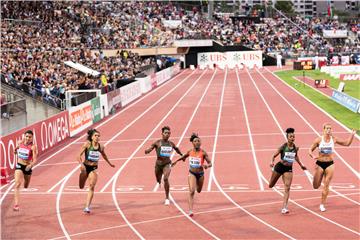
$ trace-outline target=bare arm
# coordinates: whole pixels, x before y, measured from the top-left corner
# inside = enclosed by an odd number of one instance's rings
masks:
[[[208,164],[204,165],[205,170],[206,169],[212,167],[212,163],[207,153],[207,152],[204,151],[204,158],[207,163]]]
[[[145,154],[149,154],[154,148],[157,148],[157,145],[158,141],[157,141],[153,143],[149,148],[145,150]]]
[[[111,163],[110,162],[104,150],[105,148],[103,145],[101,148],[101,154],[106,162],[112,167],[113,167],[114,169],[115,165]]]
[[[24,142],[24,139],[19,140],[21,141],[17,141],[16,146],[14,150],[14,154],[17,155],[18,154],[17,151],[19,148],[20,144]]]
[[[313,156],[312,152],[318,147],[320,142],[320,138],[316,138],[312,145],[311,146],[309,150],[309,156],[313,159],[317,159]]]
[[[36,164],[37,160],[38,153],[37,146],[35,145],[33,145],[31,149],[32,149],[32,162],[28,165],[26,166],[26,170],[29,170]]]
[[[353,140],[354,136],[356,133],[355,129],[354,131],[353,129],[350,136],[347,140],[341,140],[337,138],[334,139],[334,142],[340,145],[345,146],[350,146]]]
[[[32,148],[32,154],[33,154],[31,166],[32,167],[35,165],[38,159],[37,160],[38,154],[38,150],[36,145],[33,145]]]
[[[299,147],[298,149],[297,147],[297,152],[295,158],[296,161],[300,166],[302,170],[306,170],[307,169],[300,160],[298,154]]]
[[[183,156],[183,155],[178,147],[172,142],[170,143],[173,145],[173,149],[180,155]]]
[[[270,163],[270,166],[271,168],[274,167],[275,158],[281,153],[281,148],[278,148],[280,149],[276,149],[278,150],[273,154],[272,159]]]
[[[85,153],[86,149],[90,147],[90,142],[88,141],[85,143],[84,143],[81,149],[80,153],[78,157],[78,161],[80,165],[81,164],[83,163],[82,155]]]
[[[185,161],[186,158],[189,157],[189,152],[185,153],[187,154],[182,155],[182,157],[181,157],[172,163],[171,166],[175,166],[177,162],[183,160],[181,161]]]

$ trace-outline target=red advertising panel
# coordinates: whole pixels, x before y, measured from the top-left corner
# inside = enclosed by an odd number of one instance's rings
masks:
[[[6,136],[1,136],[0,145],[1,167],[5,167],[8,169],[9,173],[13,173],[16,163],[14,152],[16,145],[17,141],[21,140],[23,133],[27,130],[32,130],[34,133],[34,143],[37,144],[39,155],[50,149],[51,149],[70,136],[69,126],[68,121],[68,111],[63,111],[57,115],[24,128]]]

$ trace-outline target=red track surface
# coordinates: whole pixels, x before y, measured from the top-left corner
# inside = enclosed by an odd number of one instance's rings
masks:
[[[265,69],[258,70],[228,70],[183,72],[172,80],[132,104],[98,126],[109,157],[116,166],[115,170],[102,161],[98,170],[99,176],[90,216],[84,215],[82,211],[87,192],[78,190],[78,173],[76,159],[81,144],[86,138],[74,139],[49,154],[57,153],[35,168],[31,184],[32,191],[21,192],[21,211],[12,212],[13,196],[12,191],[6,191],[8,187],[2,189],[1,239],[63,239],[67,237],[73,239],[207,239],[211,238],[232,239],[282,239],[286,238],[307,239],[359,239],[360,234],[359,213],[359,140],[355,139],[350,148],[337,147],[336,170],[332,183],[333,189],[328,199],[327,212],[321,214],[318,207],[322,190],[313,190],[309,180],[296,164],[294,168],[293,188],[290,197],[293,201],[289,204],[290,215],[280,215],[282,201],[281,178],[275,189],[268,189],[266,182],[271,173],[269,162],[273,153],[285,140],[283,130],[290,126],[296,129],[296,143],[301,148],[300,157],[312,173],[314,163],[307,156],[307,150],[325,122],[331,122],[336,136],[346,138],[349,134],[345,128],[307,101]],[[191,219],[184,215],[187,211],[187,165],[179,163],[172,171],[170,178],[172,202],[170,206],[163,206],[164,195],[163,188],[157,189],[153,172],[155,156],[144,156],[144,149],[160,136],[160,129],[164,124],[172,127],[172,139],[183,152],[192,147],[188,139],[192,132],[198,132],[202,140],[202,147],[207,150],[215,166],[206,172],[203,193],[195,195],[195,216]]]

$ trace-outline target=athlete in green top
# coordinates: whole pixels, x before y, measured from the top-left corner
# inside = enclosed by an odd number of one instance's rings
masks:
[[[288,206],[287,208],[288,203],[289,195],[290,188],[293,176],[292,170],[292,166],[294,161],[298,162],[298,163],[303,170],[306,170],[306,168],[301,162],[298,156],[298,147],[296,147],[294,143],[295,139],[294,128],[289,128],[286,130],[287,142],[282,145],[274,154],[271,161],[270,166],[273,170],[271,178],[269,182],[269,187],[272,188],[276,183],[281,175],[284,183],[284,195],[283,206],[281,212],[283,214],[289,213]],[[280,154],[281,156],[279,161],[274,167],[275,158]]]

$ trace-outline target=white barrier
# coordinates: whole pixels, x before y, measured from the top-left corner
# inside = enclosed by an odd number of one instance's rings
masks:
[[[321,68],[321,72],[324,72],[329,74],[334,77],[339,78],[340,76],[340,74],[351,73],[360,73],[360,65],[335,65],[337,66],[331,65],[333,66],[324,66]]]
[[[151,77],[149,76],[147,76],[143,78],[136,78],[136,80],[140,82],[141,91],[142,93],[146,93],[150,91],[152,88],[152,87],[150,79]]]
[[[136,82],[131,83],[120,88],[121,104],[122,107],[126,106],[128,104],[137,98],[141,96],[141,87],[139,82],[138,81],[134,81]]]

